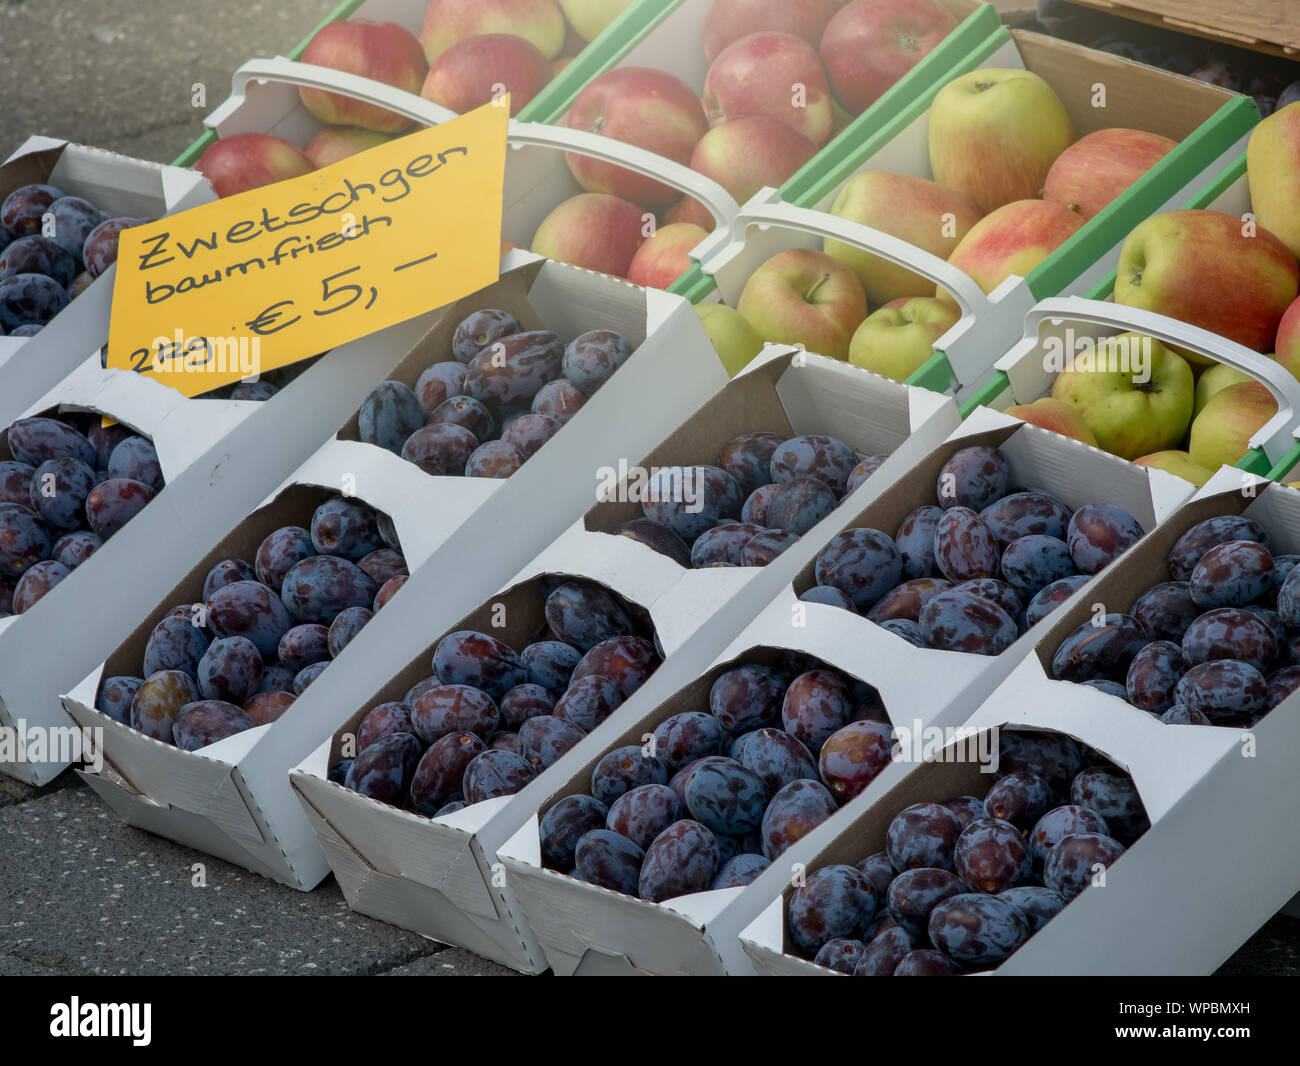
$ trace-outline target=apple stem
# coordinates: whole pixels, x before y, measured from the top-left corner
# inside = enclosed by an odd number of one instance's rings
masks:
[[[805,295],[805,302],[811,303],[815,295],[822,285],[830,279],[829,273],[822,276],[819,280],[814,283]]]

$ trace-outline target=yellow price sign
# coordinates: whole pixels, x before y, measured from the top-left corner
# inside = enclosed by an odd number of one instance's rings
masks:
[[[498,279],[508,108],[489,104],[447,123],[416,132],[306,175],[233,196],[121,233],[106,366],[145,374],[190,396],[299,361],[458,299]]]

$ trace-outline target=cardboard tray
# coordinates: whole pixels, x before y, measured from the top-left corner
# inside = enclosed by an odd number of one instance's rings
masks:
[[[79,195],[113,216],[157,218],[216,199],[210,185],[201,175],[47,137],[32,136],[0,168],[0,200],[19,187],[34,183],[51,183],[67,195]],[[115,266],[106,271],[33,338],[0,337],[0,425],[7,425],[106,342]]]
[[[803,569],[728,646],[705,673],[634,722],[624,722],[621,736],[602,731],[603,746],[595,746],[564,777],[554,773],[537,809],[498,854],[552,966],[557,973],[630,970],[662,974],[749,973],[752,965],[739,947],[737,932],[755,916],[745,908],[760,897],[748,890],[730,889],[688,895],[657,905],[585,884],[540,866],[539,817],[563,796],[587,791],[591,770],[605,752],[622,744],[635,743],[671,714],[700,708],[718,674],[741,661],[768,661],[782,649],[807,653],[876,688],[894,725],[920,736],[924,730],[961,724],[1031,651],[1053,622],[1045,620],[996,658],[916,648],[861,617],[830,606],[798,602],[794,594],[812,585],[812,554]],[[933,502],[938,472],[954,451],[977,444],[1000,446],[1010,459],[1015,483],[1034,484],[1060,495],[1069,507],[1104,499],[1126,509],[1150,532],[1191,493],[1191,486],[1157,471],[1144,471],[1099,451],[992,413],[967,423],[842,528],[874,527],[891,530],[915,507]],[[843,824],[848,805],[817,831]],[[1090,596],[1090,583],[1070,603]]]
[[[1144,23],[1290,59],[1300,55],[1300,32],[1290,0],[1201,0],[1073,0],[1081,5]]]
[[[933,347],[944,358],[931,361],[909,380],[942,391],[956,386],[960,398],[985,379],[994,361],[1023,335],[1024,317],[1038,299],[1061,294],[1088,293],[1114,264],[1121,242],[1141,220],[1169,206],[1179,206],[1243,149],[1258,116],[1252,101],[1221,89],[1103,53],[1033,33],[999,29],[949,73],[954,77],[982,67],[1027,68],[1046,79],[1062,100],[1079,136],[1107,127],[1139,128],[1181,141],[1177,147],[1024,278],[1012,276],[988,296],[950,264],[884,233],[828,214],[839,191],[854,174],[870,170],[886,170],[931,179],[928,143],[928,109],[943,84],[936,84],[915,99],[907,109],[815,180],[796,178],[780,192],[760,191],[733,219],[727,239],[714,234],[692,253],[716,285],[717,298],[734,307],[749,276],[774,254],[795,247],[820,249],[828,237],[877,253],[943,285],[955,297],[963,316]],[[687,293],[694,301],[713,297],[707,280]],[[1097,84],[1106,87],[1106,108],[1092,107]]]
[[[1293,695],[1250,730],[1221,727],[1170,726],[1112,696],[1050,677],[1050,662],[1060,643],[1098,608],[1123,612],[1144,589],[1169,578],[1165,562],[1169,549],[1188,528],[1213,515],[1244,514],[1266,526],[1278,554],[1300,548],[1300,493],[1225,467],[1189,502],[1053,616],[1051,627],[1030,654],[962,728],[977,731],[1005,726],[1057,730],[1091,745],[1132,774],[1153,826],[1108,870],[1105,891],[1088,889],[996,971],[1008,975],[1209,975],[1291,897],[1300,881],[1300,853],[1294,846],[1294,811],[1300,792],[1289,758],[1300,738],[1300,697]],[[919,798],[945,798],[979,786],[980,772],[969,766],[931,762],[919,766],[895,765],[855,801],[852,822],[806,838],[800,857],[810,870],[829,862],[853,861],[873,851],[894,813]],[[742,934],[743,945],[764,973],[826,972],[787,953],[779,879],[767,879],[761,913]]]

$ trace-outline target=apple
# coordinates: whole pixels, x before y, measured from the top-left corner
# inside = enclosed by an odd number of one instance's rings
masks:
[[[430,69],[421,91],[422,97],[459,114],[489,103],[508,93],[510,98],[510,115],[514,116],[544,88],[552,76],[549,61],[531,42],[511,34],[485,34],[460,41],[442,53]]]
[[[303,153],[316,170],[322,168],[358,153],[392,141],[392,136],[356,127],[328,126],[315,134],[303,149]]]
[[[832,99],[824,68],[817,53],[809,43],[791,34],[775,32],[758,32],[741,38],[724,49],[712,63],[705,80],[703,103],[711,127],[753,115],[766,114],[792,126],[820,148],[829,140],[834,122]]]
[[[995,210],[971,228],[949,258],[949,263],[968,274],[987,295],[1009,276],[1024,277],[1074,234],[1085,222],[1078,214],[1053,201],[1025,200],[1011,203]],[[935,293],[941,298],[952,301],[952,297],[940,285]]]
[[[302,62],[327,67],[381,82],[413,94],[418,94],[429,69],[419,42],[405,27],[392,22],[378,22],[362,19],[341,19],[323,25],[308,43],[302,54]],[[312,115],[326,124],[355,126],[383,133],[400,133],[414,125],[410,119],[380,107],[324,90],[300,87],[299,94],[303,104]]]
[[[820,43],[820,53],[827,69],[835,96],[846,110],[856,116],[867,109],[957,27],[958,19],[937,0],[854,0],[831,17]]]
[[[954,253],[960,242],[983,216],[978,206],[969,197],[927,179],[884,171],[868,171],[856,175],[844,184],[831,209],[831,214],[888,233],[945,260]],[[823,250],[855,270],[872,305],[932,292],[934,283],[905,268],[851,245],[826,238]]]
[[[708,236],[708,231],[691,223],[679,223],[660,227],[638,248],[627,273],[627,279],[635,284],[650,288],[666,289],[693,265],[688,252]]]
[[[1082,442],[1094,447],[1098,446],[1097,440],[1079,414],[1070,405],[1049,396],[1041,398],[1030,404],[1013,406],[1006,409],[1004,413],[1033,425]]]
[[[1300,298],[1290,305],[1280,321],[1275,338],[1275,357],[1294,376],[1300,379]]]
[[[550,74],[552,79],[556,77],[568,66],[574,61],[574,57],[561,57],[561,58],[551,61],[549,65]]]
[[[571,28],[584,42],[590,42],[598,35],[631,4],[632,0],[558,0],[559,5]]]
[[[1197,381],[1195,389],[1194,406],[1194,414],[1199,414],[1211,397],[1228,386],[1252,380],[1251,376],[1225,364],[1214,364],[1203,371]]]
[[[724,304],[716,303],[702,303],[694,306],[704,329],[728,374],[734,376],[764,349],[764,341],[740,312]]]
[[[1090,219],[1103,209],[1174,148],[1178,143],[1159,135],[1139,130],[1111,128],[1096,131],[1083,137],[1060,154],[1049,170],[1044,183],[1043,196],[1078,211],[1083,218]]]
[[[660,212],[662,225],[682,223],[690,223],[710,231],[716,229],[719,223],[704,205],[692,197],[684,196]]]
[[[1216,472],[1221,465],[1234,465],[1249,451],[1249,439],[1277,413],[1277,403],[1265,386],[1254,380],[1229,386],[1214,395],[1192,422],[1188,444],[1189,458],[1194,464]]]
[[[513,34],[529,41],[549,60],[557,58],[563,49],[566,35],[566,24],[563,13],[555,0],[431,0],[427,8],[419,39],[428,63],[432,64],[450,47],[467,38],[487,34],[504,33]]]
[[[568,128],[589,131],[651,151],[685,166],[709,125],[695,92],[679,78],[662,71],[641,67],[625,67],[613,69],[594,78],[575,98],[563,122]],[[566,157],[576,180],[589,192],[609,193],[649,207],[667,205],[680,196],[679,190],[619,166],[570,152]]]
[[[1094,347],[1076,357],[1056,378],[1050,390],[1051,397],[1068,404],[1081,416],[1101,448],[1127,460],[1177,446],[1183,439],[1194,414],[1194,374],[1186,361],[1155,339],[1132,332],[1102,339]]]
[[[208,179],[217,195],[222,198],[310,173],[316,169],[309,158],[293,144],[273,135],[249,132],[222,138],[208,148],[196,163],[196,169]]]
[[[1192,462],[1188,452],[1179,450],[1164,450],[1132,460],[1135,464],[1150,468],[1159,469],[1188,481],[1199,488],[1205,484],[1213,474],[1211,470]]]
[[[1214,332],[1260,352],[1271,352],[1283,315],[1300,291],[1300,265],[1284,243],[1262,226],[1245,223],[1239,217],[1209,210],[1179,210],[1156,215],[1140,223],[1125,240],[1120,252],[1114,296],[1117,303],[1163,314]]]
[[[817,47],[831,18],[841,7],[844,0],[715,0],[705,17],[702,32],[702,43],[708,60],[711,64],[725,48],[736,41],[755,32],[770,31],[794,35]]]
[[[937,94],[930,109],[928,137],[931,166],[935,180],[968,195],[987,213],[1012,202],[1038,197],[1053,162],[1074,140],[1071,121],[1062,103],[1045,79],[1025,69],[989,69],[975,70],[948,83]]]
[[[742,205],[764,186],[780,187],[818,153],[818,147],[792,127],[769,115],[755,115],[714,126],[700,139],[690,159],[690,167],[722,185],[737,203]]]
[[[750,276],[737,303],[737,308],[761,337],[771,342],[802,346],[810,351],[841,360],[847,360],[852,336],[867,314],[867,300],[856,275],[837,260],[821,252],[807,249],[792,249],[772,257]]]
[[[1295,256],[1300,257],[1300,197],[1296,194],[1300,186],[1300,106],[1292,102],[1261,121],[1251,134],[1247,150],[1248,180],[1253,210],[1260,226],[1275,234]]]
[[[503,238],[500,243],[500,258],[503,260],[508,253],[513,250],[526,250],[523,245],[511,240]]]
[[[584,193],[560,203],[541,223],[534,236],[531,251],[548,258],[619,277],[625,277],[637,250],[645,238],[646,215],[641,207],[612,195]]]
[[[960,320],[960,313],[950,305],[933,297],[919,297],[886,305],[867,316],[852,336],[848,359],[850,363],[898,381],[904,381],[924,365],[933,355],[935,342]]]

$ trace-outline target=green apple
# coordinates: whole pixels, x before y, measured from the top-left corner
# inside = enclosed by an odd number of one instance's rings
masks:
[[[870,314],[854,333],[849,350],[849,363],[901,382],[907,379],[932,357],[935,341],[960,320],[960,312],[949,304],[934,297],[919,297],[908,300],[898,300]]]
[[[825,253],[809,249],[797,248],[776,254],[750,276],[737,303],[737,308],[761,337],[770,342],[802,346],[809,351],[840,360],[847,360],[852,336],[867,314],[867,299],[857,275],[849,268]]]
[[[1079,413],[1103,449],[1128,460],[1174,447],[1182,441],[1194,412],[1194,374],[1186,361],[1156,340],[1133,332],[1103,339],[1094,348],[1078,355],[1057,377],[1051,388],[1051,396],[1070,405]]]
[[[1096,438],[1076,410],[1065,402],[1049,397],[1044,397],[1026,405],[1019,405],[1007,408],[1004,413],[1036,426],[1079,441],[1094,447],[1099,446]]]
[[[724,367],[730,376],[735,376],[763,349],[764,341],[739,311],[720,303],[702,303],[695,305],[695,310]]]
[[[1165,450],[1141,457],[1134,460],[1135,464],[1164,471],[1188,481],[1199,488],[1205,484],[1213,474],[1213,470],[1200,466],[1192,461],[1188,452],[1179,450]]]
[[[1249,375],[1225,364],[1214,364],[1204,370],[1197,381],[1195,389],[1194,416],[1200,413],[1212,396],[1231,385],[1253,380]]]
[[[1248,452],[1250,438],[1277,413],[1277,403],[1266,387],[1255,380],[1228,386],[1214,395],[1192,422],[1188,449],[1191,461],[1205,468],[1216,470],[1223,465],[1234,465]]]

